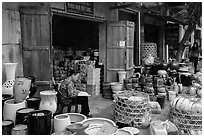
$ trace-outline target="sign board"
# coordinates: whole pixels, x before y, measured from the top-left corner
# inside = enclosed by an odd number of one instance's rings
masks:
[[[66,2],[65,7],[66,11],[69,12],[77,13],[82,14],[89,15],[93,15],[94,11],[93,13],[93,2]]]

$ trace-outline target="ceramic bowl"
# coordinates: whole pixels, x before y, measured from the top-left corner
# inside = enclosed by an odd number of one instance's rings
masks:
[[[71,131],[58,131],[60,132],[55,132],[50,135],[73,135]]]
[[[67,129],[73,133],[80,134],[78,135],[83,135],[83,132],[85,135],[84,130],[90,125],[86,125],[84,126],[83,124],[79,123],[77,123],[69,125],[65,128]]]
[[[117,126],[116,125],[112,120],[105,118],[90,118],[85,120],[82,122],[85,126],[86,125],[88,124],[89,126],[96,125],[101,125],[105,123],[105,122],[113,126]]]
[[[116,133],[114,134],[117,135],[133,135],[131,131],[122,129],[118,129]]]
[[[117,127],[113,126],[108,127],[105,129],[101,129],[103,128],[102,125],[94,125],[92,126],[91,126],[87,128],[86,128],[84,132],[88,135],[114,135],[117,131]]]
[[[113,91],[114,94],[122,93],[124,91]]]
[[[110,83],[112,91],[121,91],[123,87],[123,84],[119,82],[112,82]]]
[[[76,123],[80,123],[87,119],[88,118],[84,115],[79,113],[65,113],[68,114],[70,117],[71,124]]]
[[[134,127],[125,127],[121,129],[127,130],[131,132],[132,132],[133,135],[138,135],[139,133],[139,129],[138,129]]]

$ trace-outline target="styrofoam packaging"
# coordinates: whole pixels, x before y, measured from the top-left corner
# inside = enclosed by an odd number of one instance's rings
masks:
[[[151,135],[167,135],[167,133],[166,126],[165,128],[162,124],[163,122],[159,120],[157,121],[152,121],[150,124],[150,129]],[[160,128],[157,128],[159,127],[155,125],[159,125]]]

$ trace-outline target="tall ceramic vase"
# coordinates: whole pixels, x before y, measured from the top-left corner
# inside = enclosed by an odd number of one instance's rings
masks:
[[[24,101],[29,94],[31,83],[31,79],[30,79],[23,77],[17,77],[15,81],[14,86],[13,93],[14,91],[13,95],[14,93],[14,99],[15,103],[19,103]]]
[[[2,94],[8,94],[13,95],[13,88],[15,80],[15,74],[17,63],[3,63],[3,64],[5,67],[6,76],[6,80],[4,84],[2,86]]]
[[[48,110],[52,112],[53,115],[56,111],[57,109],[57,95],[56,97],[57,92],[56,91],[48,90],[44,90],[46,91],[42,91],[40,92],[41,100],[39,108],[39,110]]]

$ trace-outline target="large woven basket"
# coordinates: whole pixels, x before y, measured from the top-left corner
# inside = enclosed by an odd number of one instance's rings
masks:
[[[117,122],[121,123],[136,127],[137,128],[145,128],[149,126],[149,124],[144,124],[144,122],[148,122],[147,123],[149,122],[148,116],[149,118],[149,95],[145,93],[136,91],[126,91],[118,93],[114,96],[115,102],[116,100],[115,106],[114,117],[117,124]],[[129,97],[133,97],[131,96],[143,97],[143,101],[140,102],[128,100]],[[148,121],[145,121],[146,120]]]
[[[157,58],[157,47],[156,43],[141,43],[141,59],[148,57],[150,54],[155,58]]]
[[[170,121],[176,125],[179,130],[179,134],[192,135],[194,134],[192,133],[197,134],[199,130],[201,133],[202,131],[202,114],[196,114],[192,112],[185,112],[185,114],[182,110],[182,112],[177,110],[173,108],[171,108],[170,111],[169,117]]]

